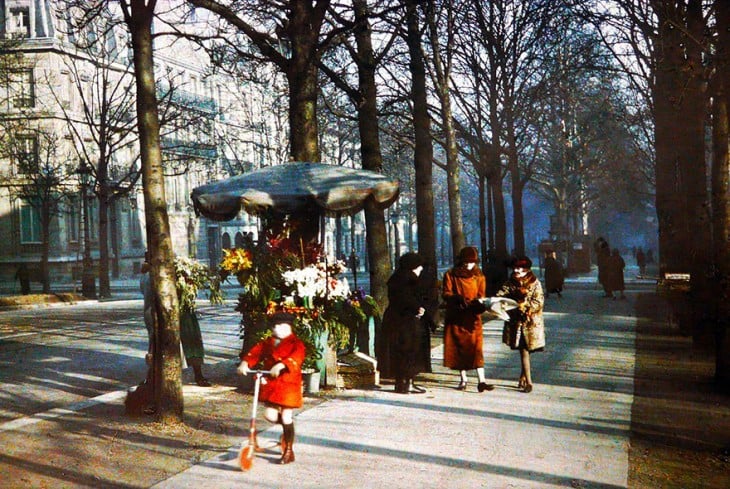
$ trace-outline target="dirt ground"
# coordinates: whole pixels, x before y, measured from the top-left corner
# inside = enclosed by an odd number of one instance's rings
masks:
[[[185,424],[169,427],[158,425],[148,416],[130,418],[124,414],[122,397],[38,423],[23,444],[15,444],[11,432],[0,432],[0,470],[3,488],[72,488],[83,487],[116,488],[146,488],[239,443],[247,436],[251,396],[240,387],[233,363],[225,362],[206,367],[206,374],[215,385],[209,388],[198,388],[188,376],[184,377]],[[729,398],[714,393],[712,387],[712,356],[706,352],[692,352],[690,339],[679,336],[659,317],[638,324],[635,398],[632,410],[632,434],[629,453],[629,488],[730,488],[730,453],[720,448],[730,446],[730,420],[727,415]],[[323,391],[305,399],[305,410],[338,395],[338,391]],[[650,311],[662,311],[650,296],[637,306]],[[419,383],[427,385],[436,379],[425,374],[419,377]],[[441,337],[435,336],[432,341],[437,344]]]
[[[655,294],[646,294],[639,297],[636,304],[637,316],[647,318],[639,322],[637,327],[634,402],[632,408],[632,431],[629,455],[630,470],[628,487],[674,489],[711,488],[726,489],[730,486],[730,396],[716,393],[713,384],[715,354],[711,351],[693,348],[691,338],[681,336],[667,321],[667,307]]]

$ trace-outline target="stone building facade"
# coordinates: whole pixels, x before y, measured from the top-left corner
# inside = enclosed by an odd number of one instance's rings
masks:
[[[0,75],[0,115],[5,131],[0,160],[0,281],[13,281],[19,264],[26,264],[33,279],[38,280],[43,249],[42,209],[29,203],[22,190],[31,182],[30,173],[57,175],[52,194],[62,197],[45,207],[54,207],[49,222],[48,256],[50,283],[79,281],[86,241],[97,269],[99,256],[101,165],[107,167],[104,187],[116,193],[109,201],[108,222],[109,276],[132,276],[137,273],[145,251],[144,205],[139,174],[139,148],[134,132],[134,81],[131,71],[131,51],[124,26],[109,30],[100,45],[98,35],[89,29],[82,35],[72,32],[70,21],[58,2],[50,0],[0,0],[0,36],[9,50],[21,56]],[[258,234],[258,220],[246,215],[227,223],[212,223],[194,216],[189,193],[196,186],[266,164],[283,161],[286,150],[284,111],[270,110],[281,86],[274,73],[264,87],[246,84],[214,71],[205,52],[183,39],[161,36],[155,40],[155,58],[166,174],[166,196],[175,252],[215,265],[220,258],[220,247],[239,244],[247,233]],[[167,18],[156,20],[155,32],[163,32],[167,22],[179,29],[205,29],[205,18],[185,7],[183,1],[158,1]],[[99,88],[114,86],[118,91],[117,98],[105,105]],[[102,132],[115,139],[106,159],[100,157],[104,147],[99,143]],[[84,164],[93,168],[91,181],[85,182],[80,171]],[[116,114],[116,119],[97,113],[103,105]],[[29,160],[35,170],[26,169]]]

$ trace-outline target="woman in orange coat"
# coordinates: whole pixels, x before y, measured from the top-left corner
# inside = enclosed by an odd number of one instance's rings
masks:
[[[460,252],[456,266],[445,272],[442,283],[442,296],[446,304],[444,340],[444,366],[461,372],[458,390],[466,390],[467,382],[467,370],[476,369],[478,380],[478,391],[493,390],[494,386],[486,383],[483,370],[484,362],[482,347],[483,341],[481,314],[486,308],[477,300],[486,296],[486,278],[477,265],[478,259],[477,249],[473,247],[465,247]]]
[[[305,344],[293,334],[292,327],[295,317],[290,314],[280,312],[274,314],[269,321],[273,331],[272,335],[253,346],[249,352],[240,354],[241,362],[237,371],[243,375],[249,374],[250,366],[261,365],[262,369],[269,371],[268,377],[263,378],[259,397],[266,404],[265,417],[269,422],[282,424],[283,432],[281,439],[282,458],[279,463],[286,464],[294,461],[293,445],[294,437],[293,409],[303,406],[301,369],[305,356]]]

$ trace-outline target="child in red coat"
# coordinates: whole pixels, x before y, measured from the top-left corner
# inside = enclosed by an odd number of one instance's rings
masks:
[[[262,369],[269,371],[268,377],[263,377],[259,397],[265,404],[265,417],[269,422],[282,424],[283,434],[280,439],[282,452],[280,463],[285,464],[295,461],[293,446],[294,436],[293,409],[303,406],[301,369],[305,356],[305,344],[292,333],[294,315],[280,312],[274,314],[269,320],[273,335],[254,345],[249,352],[240,354],[241,362],[237,371],[243,375],[248,374],[251,368],[260,365]]]

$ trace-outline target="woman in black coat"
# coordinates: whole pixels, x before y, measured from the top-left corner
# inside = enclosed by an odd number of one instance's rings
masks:
[[[419,373],[427,370],[422,353],[424,331],[426,327],[423,318],[425,312],[423,292],[419,276],[423,269],[424,261],[418,254],[410,252],[401,256],[398,267],[388,281],[388,292],[389,304],[384,313],[377,357],[380,373],[385,378],[395,378],[395,392],[405,394],[409,392],[414,377]]]

